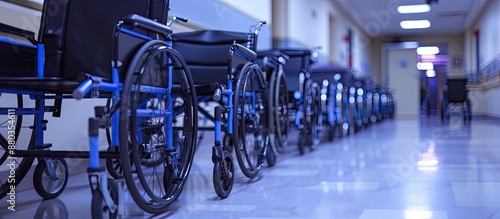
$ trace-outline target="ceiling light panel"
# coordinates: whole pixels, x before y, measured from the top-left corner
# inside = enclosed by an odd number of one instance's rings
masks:
[[[401,14],[420,13],[425,13],[430,11],[430,6],[427,4],[420,4],[416,5],[401,5],[397,7],[397,11]]]
[[[427,20],[406,20],[400,22],[400,26],[404,29],[418,29],[429,28],[431,25],[429,21]]]
[[[418,62],[417,65],[417,69],[420,70],[434,70],[434,66],[432,62]]]
[[[429,46],[427,47],[418,47],[417,50],[417,54],[422,55],[434,55],[439,54],[440,50],[439,51],[439,47],[435,46]]]

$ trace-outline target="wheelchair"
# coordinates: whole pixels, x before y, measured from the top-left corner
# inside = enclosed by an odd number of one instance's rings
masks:
[[[288,107],[289,116],[293,119],[290,119],[290,126],[294,126],[299,129],[298,148],[300,154],[304,153],[306,147],[312,150],[320,143],[322,136],[322,130],[323,122],[321,110],[321,93],[319,85],[311,79],[311,65],[316,62],[315,51],[295,49],[280,49],[280,51],[289,57],[289,58],[284,66],[284,70],[290,103]]]
[[[467,82],[467,78],[448,78],[446,82],[445,88],[443,92],[443,96],[441,104],[441,111],[440,115],[443,122],[449,121],[450,117],[453,113],[457,113],[461,115],[464,123],[471,121],[472,117],[472,109],[469,97],[468,96]]]
[[[269,117],[273,124],[270,124],[271,139],[274,143],[277,154],[283,152],[288,144],[289,122],[290,124],[289,117],[288,106],[290,102],[286,77],[284,73],[284,67],[288,59],[291,59],[287,55],[280,51],[281,50],[274,50],[260,51],[257,53],[258,57],[257,63],[258,62],[266,76],[266,79],[269,83],[270,96],[268,105],[270,114]]]
[[[334,118],[335,124],[330,126],[334,128],[330,132],[335,136],[341,137],[349,134],[354,132],[355,123],[355,119],[356,105],[355,100],[356,90],[353,85],[353,75],[350,69],[343,67],[332,65],[326,65],[328,66],[323,66],[313,69],[313,72],[321,72],[324,74],[330,74],[331,82],[334,88],[334,93],[333,97],[335,102],[332,101],[334,108],[332,112]]]
[[[92,218],[117,217],[118,189],[115,181],[107,177],[104,167],[100,166],[99,159],[110,159],[119,160],[128,190],[138,206],[145,211],[154,214],[164,212],[181,194],[191,168],[197,139],[197,96],[190,70],[181,55],[170,46],[171,29],[165,25],[170,1],[116,1],[78,0],[64,1],[46,0],[43,7],[39,38],[35,41],[34,34],[15,28],[8,28],[8,33],[27,38],[29,44],[5,39],[1,40],[2,57],[11,56],[16,62],[0,64],[0,97],[7,101],[0,101],[1,120],[13,124],[0,129],[0,164],[13,163],[16,167],[13,173],[1,174],[0,197],[8,195],[24,178],[36,158],[38,162],[33,176],[35,189],[44,199],[56,198],[64,189],[68,179],[68,170],[65,158],[89,158],[89,165],[87,170],[92,197],[91,212]],[[88,121],[89,151],[65,151],[51,150],[51,144],[44,141],[44,132],[48,127],[45,113],[52,113],[52,117],[61,117],[62,99],[79,99],[100,98],[109,100],[109,106],[95,106],[93,116]],[[99,129],[108,129],[111,150],[99,151]],[[24,105],[25,100],[32,101],[31,105]]]
[[[327,127],[327,139],[331,142],[338,135],[339,125],[341,125],[338,120],[337,116],[335,112],[336,104],[336,95],[337,85],[334,79],[335,72],[344,71],[343,67],[333,66],[323,66],[319,67],[312,68],[311,73],[311,78],[320,86],[320,90],[321,96],[320,95],[321,104],[322,120],[322,124]]]
[[[378,85],[376,89],[377,95],[373,96],[377,98],[377,102],[376,106],[379,107],[375,110],[379,113],[377,113],[377,117],[378,121],[388,118],[392,118],[394,117],[395,109],[396,105],[395,107],[396,102],[394,97],[389,91],[389,89],[387,85]]]
[[[361,129],[366,125],[368,120],[366,116],[366,101],[365,96],[364,81],[360,80],[356,80],[353,84],[354,92],[355,90],[354,95],[351,94],[354,99],[355,105],[354,115],[355,127],[355,131],[359,131]]]
[[[210,115],[204,108],[198,106],[198,111],[214,123],[216,127],[200,127],[200,129],[215,131],[215,145],[212,151],[212,159],[215,165],[213,182],[217,195],[222,198],[226,198],[231,191],[234,179],[234,167],[230,151],[235,151],[239,166],[244,175],[249,178],[256,177],[266,160],[269,166],[275,166],[277,156],[270,128],[273,124],[271,112],[268,106],[269,90],[265,75],[257,63],[257,56],[255,52],[257,43],[257,35],[261,27],[266,22],[261,22],[250,28],[249,33],[214,30],[204,30],[173,34],[173,47],[181,53],[190,69],[194,79],[198,98],[198,104],[209,102],[216,102],[214,117]],[[212,97],[214,88],[218,89],[217,93],[223,95],[216,98]]]

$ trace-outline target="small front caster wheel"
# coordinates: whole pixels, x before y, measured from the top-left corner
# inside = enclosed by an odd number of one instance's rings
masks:
[[[216,193],[219,197],[223,199],[228,197],[232,189],[234,180],[234,166],[233,161],[231,155],[228,151],[223,151],[222,160],[214,162],[213,178],[213,182]]]
[[[104,219],[102,218],[116,219],[118,215],[118,209],[117,209],[113,212],[111,212],[105,201],[104,201],[102,193],[100,189],[94,189],[92,192],[91,213],[93,219]],[[105,192],[109,192],[114,204],[118,205],[119,198],[118,193],[118,187],[115,181],[109,178],[107,180],[107,191],[103,191]]]
[[[68,180],[68,167],[66,161],[62,158],[53,158],[48,162],[53,170],[53,176],[51,176],[47,163],[44,159],[40,159],[40,161],[37,165],[35,169],[33,179],[33,183],[35,190],[42,198],[47,199],[51,199],[55,198],[61,194],[65,188]]]

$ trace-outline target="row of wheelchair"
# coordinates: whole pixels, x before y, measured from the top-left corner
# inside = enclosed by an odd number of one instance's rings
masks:
[[[168,21],[169,1],[149,1],[45,0],[38,39],[33,32],[2,24],[0,30],[5,37],[0,38],[0,165],[8,169],[0,174],[0,197],[10,200],[15,199],[16,187],[25,178],[36,159],[37,163],[33,175],[33,185],[38,194],[45,199],[55,198],[64,191],[68,178],[68,165],[64,158],[88,158],[88,177],[92,195],[91,212],[93,218],[117,218],[119,196],[115,179],[123,178],[134,201],[144,211],[155,214],[165,212],[173,201],[179,197],[188,177],[198,145],[198,131],[213,130],[212,158],[214,190],[219,197],[227,198],[232,190],[236,165],[232,156],[236,155],[238,165],[245,177],[254,178],[266,162],[270,166],[274,165],[278,156],[288,145],[289,132],[299,131],[298,149],[301,154],[308,148],[313,149],[321,142],[325,132],[330,140],[360,129],[370,123],[392,116],[394,109],[392,98],[384,88],[370,89],[363,80],[353,80],[351,71],[341,68],[313,68],[316,50],[282,49],[256,52],[258,34],[264,22],[251,26],[249,32],[206,30],[174,34],[169,26],[176,22],[187,22],[184,18],[173,17]],[[61,117],[62,102],[66,99],[104,99],[106,104],[94,106],[94,114],[88,120],[88,150],[82,151],[51,150],[52,144],[45,141],[44,136],[49,120],[46,116]],[[99,144],[101,138],[106,139],[108,150],[102,151]],[[100,165],[104,158],[106,166]]]

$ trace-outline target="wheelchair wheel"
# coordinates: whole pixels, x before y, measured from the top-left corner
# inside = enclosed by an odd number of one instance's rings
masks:
[[[271,109],[270,112],[273,113],[274,121],[275,141],[274,145],[277,151],[278,152],[282,152],[288,143],[289,120],[288,109],[289,98],[287,85],[285,80],[284,75],[273,74],[273,76],[271,79],[271,83],[272,98],[270,98]]]
[[[234,165],[231,154],[227,151],[224,150],[223,153],[222,160],[214,162],[213,179],[213,183],[216,193],[219,197],[223,199],[228,197],[232,189],[234,180]]]
[[[35,150],[35,129],[28,128],[33,125],[33,122],[27,122],[34,120],[34,116],[26,115],[15,115],[11,114],[18,108],[23,108],[23,96],[19,94],[0,93],[0,107],[9,109],[6,115],[0,115],[0,165],[3,167],[7,167],[12,171],[0,171],[0,199],[2,198],[11,192],[11,186],[16,187],[23,179],[31,167],[34,160],[34,158],[23,157],[9,158],[12,147],[14,145],[16,150]]]
[[[123,177],[123,170],[122,165],[120,159],[117,159],[109,158],[107,159],[106,160],[106,168],[109,174],[115,179],[122,179]],[[109,146],[108,149],[108,151],[113,151],[118,152],[119,150],[119,148],[114,146]]]
[[[224,133],[223,141],[222,144],[224,151],[228,151],[231,154],[233,150],[233,140],[232,138],[233,136],[226,133]]]
[[[105,162],[106,168],[109,174],[115,179],[122,179],[123,177],[123,170],[122,168],[120,159],[107,158]],[[110,128],[106,128],[106,137],[108,144],[108,149],[106,150],[110,151],[119,152],[119,147],[112,146],[111,137],[111,132]],[[111,109],[112,98],[107,98],[106,107],[107,110]]]
[[[118,214],[118,209],[114,212],[113,213],[109,211],[109,207],[107,206],[101,193],[100,189],[94,189],[92,192],[91,210],[92,218],[95,219],[99,219],[104,218],[113,219],[117,218]],[[118,187],[115,181],[111,179],[107,178],[107,188],[110,195],[113,201],[116,205],[118,205],[119,199],[119,192]]]
[[[123,87],[120,109],[120,155],[124,176],[129,192],[138,206],[145,211],[154,214],[164,212],[180,195],[186,182],[192,165],[197,139],[197,107],[195,90],[189,69],[179,53],[162,41],[154,40],[146,43],[137,51],[128,68]],[[143,165],[145,160],[152,160],[161,162],[154,165]]]
[[[270,135],[266,135],[265,140],[265,145],[267,145],[267,146],[264,151],[267,163],[269,167],[272,167],[276,165],[278,152],[277,152],[275,147],[274,144],[277,144],[270,139]]]
[[[44,199],[51,199],[55,198],[61,194],[66,187],[69,175],[68,174],[68,167],[66,161],[62,158],[52,158],[49,164],[54,171],[55,175],[51,176],[46,163],[44,159],[40,159],[35,169],[33,179],[33,183],[35,191]]]
[[[464,123],[468,120],[469,124],[471,122],[472,116],[472,107],[469,99],[467,97],[465,104],[465,110],[466,112],[464,114]]]
[[[247,63],[240,72],[236,86],[236,91],[234,95],[234,114],[233,125],[237,130],[234,131],[234,148],[240,168],[245,176],[249,178],[255,177],[260,170],[264,160],[264,151],[267,146],[265,140],[267,133],[265,125],[267,109],[266,102],[266,90],[264,78],[259,66],[251,63]]]
[[[320,91],[317,83],[312,83],[314,82],[310,81],[306,83],[306,91],[304,103],[304,124],[307,138],[306,143],[308,147],[312,150],[320,143],[322,136],[322,129],[323,123],[321,107]]]

